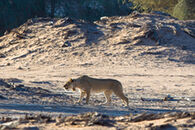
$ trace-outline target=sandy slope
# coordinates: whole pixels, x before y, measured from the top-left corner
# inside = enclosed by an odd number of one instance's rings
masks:
[[[132,113],[151,112],[160,113],[158,112],[183,111],[195,111],[195,43],[194,34],[188,30],[195,30],[195,21],[179,21],[169,16],[165,16],[157,14],[134,14],[134,15],[122,17],[104,17],[99,21],[93,23],[89,23],[82,21],[78,21],[67,18],[63,19],[34,19],[30,20],[20,27],[5,35],[0,38],[0,84],[1,88],[0,93],[2,97],[0,100],[0,115],[22,115],[26,113],[39,113],[59,115],[76,114],[81,112],[96,111],[110,115],[122,115]],[[103,94],[93,95],[91,99],[91,105],[72,105],[79,97],[78,92],[65,92],[62,87],[65,82],[71,77],[76,78],[85,74],[100,78],[112,78],[120,80],[124,87],[124,92],[130,100],[130,109],[125,108],[119,98],[113,95],[111,106],[104,106],[100,104],[105,100]],[[168,94],[168,101],[163,101]]]

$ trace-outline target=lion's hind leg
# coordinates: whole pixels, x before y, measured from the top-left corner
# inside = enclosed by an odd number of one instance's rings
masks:
[[[128,99],[124,94],[121,88],[120,90],[118,90],[114,91],[115,95],[122,99],[122,101],[127,105],[125,106],[129,106],[129,102]]]
[[[87,96],[86,99],[86,104],[90,103],[89,102],[90,95],[90,91],[86,91]]]

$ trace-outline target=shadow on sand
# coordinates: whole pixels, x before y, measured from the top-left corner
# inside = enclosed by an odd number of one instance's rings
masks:
[[[4,113],[0,112],[0,114],[30,114],[43,113],[47,113],[56,115],[60,114],[65,115],[76,115],[81,113],[92,112],[96,112],[107,115],[111,116],[115,116],[128,115],[131,113],[135,114],[138,113],[146,112],[151,113],[155,113],[174,112],[180,112],[177,110],[159,109],[142,108],[130,109],[126,107],[115,108],[111,106],[96,106],[86,105],[82,106],[76,105],[48,105],[30,104],[0,104],[0,109],[13,110],[15,111],[13,112]]]

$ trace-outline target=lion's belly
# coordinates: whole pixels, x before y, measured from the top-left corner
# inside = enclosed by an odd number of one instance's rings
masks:
[[[90,92],[93,93],[99,93],[103,92],[108,89],[110,88],[107,86],[97,86],[95,87],[91,87],[91,88]]]
[[[89,92],[94,93],[100,93],[105,91],[105,89],[103,90],[104,89],[99,90],[101,89],[91,89],[91,91]]]

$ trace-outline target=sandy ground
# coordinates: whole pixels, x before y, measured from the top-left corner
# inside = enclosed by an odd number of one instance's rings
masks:
[[[27,114],[43,114],[55,116],[63,115],[65,116],[88,112],[96,112],[112,116],[117,116],[141,113],[191,112],[195,112],[195,43],[194,34],[189,31],[195,29],[195,21],[179,21],[169,16],[165,16],[157,14],[134,14],[134,15],[122,17],[104,17],[99,21],[93,23],[89,23],[82,21],[78,21],[67,18],[63,19],[32,19],[20,27],[1,37],[0,38],[0,116],[21,117]],[[87,75],[98,78],[111,78],[119,80],[123,85],[125,95],[129,98],[130,104],[130,108],[125,107],[120,99],[114,95],[112,97],[112,104],[109,106],[101,105],[105,100],[103,93],[92,95],[89,105],[84,104],[73,104],[79,97],[79,92],[64,91],[63,87],[64,83],[70,78],[76,78],[82,75]],[[156,122],[164,122],[168,119],[160,119]],[[31,126],[40,128],[43,127],[36,124]],[[46,127],[50,128],[54,124],[50,124]],[[104,129],[100,126],[95,129]],[[114,126],[109,129],[118,129]],[[22,128],[27,126],[18,126]],[[182,122],[181,118],[178,122]]]

